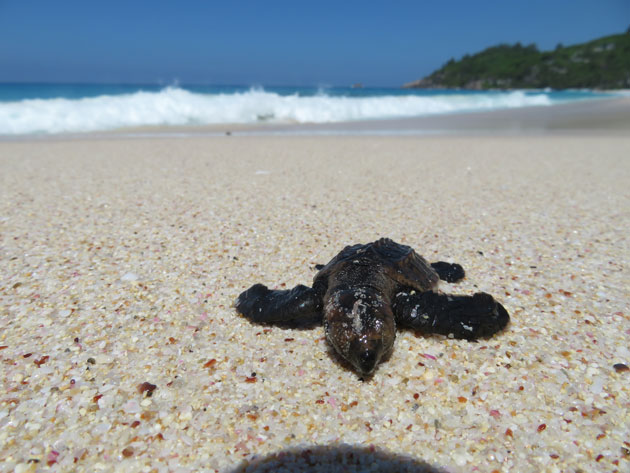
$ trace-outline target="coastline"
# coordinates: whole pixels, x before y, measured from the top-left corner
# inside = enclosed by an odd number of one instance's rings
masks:
[[[234,134],[255,135],[439,135],[505,135],[580,134],[584,132],[624,136],[630,129],[630,97],[584,100],[579,102],[546,106],[536,106],[507,109],[450,114],[440,114],[410,118],[356,121],[321,124],[230,124],[206,126],[162,127],[144,127],[117,130],[112,132],[132,136],[147,137],[155,135],[170,134],[185,136]]]
[[[0,359],[0,375],[6,382],[0,390],[0,461],[20,472],[45,464],[65,470],[185,471],[267,472],[283,466],[290,471],[342,471],[337,459],[379,467],[381,471],[573,471],[628,470],[629,373],[614,365],[630,365],[627,221],[630,137],[622,133],[628,99],[583,110],[590,118],[576,123],[574,106],[558,111],[543,128],[536,123],[550,108],[493,112],[492,116],[440,117],[435,130],[462,119],[449,135],[415,136],[430,124],[410,122],[411,136],[379,136],[359,127],[361,136],[321,136],[236,130],[228,137],[223,129],[163,129],[136,137],[129,131],[0,141]],[[482,290],[496,296],[512,315],[508,330],[478,344],[399,331],[393,353],[369,382],[360,381],[328,348],[322,327],[301,330],[253,325],[232,310],[232,301],[242,290],[259,281],[276,288],[310,282],[316,263],[325,263],[347,244],[371,241],[383,235],[412,246],[429,259],[459,262],[468,274],[460,285],[443,284],[443,291],[467,294]],[[505,124],[508,115],[520,125],[515,128]],[[505,125],[490,137],[493,123]]]
[[[409,135],[501,135],[579,134],[585,131],[592,133],[624,135],[630,128],[630,97],[612,97],[587,99],[561,104],[505,108],[493,110],[436,114],[405,118],[375,119],[325,123],[228,123],[208,125],[147,125],[112,129],[102,131],[0,135],[0,141],[54,140],[103,138],[112,137],[141,138],[162,137],[183,138],[191,136],[216,136],[228,134],[255,135],[382,135],[386,136]]]

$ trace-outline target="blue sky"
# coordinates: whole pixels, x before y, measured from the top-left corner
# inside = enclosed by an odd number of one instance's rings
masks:
[[[346,0],[276,1],[174,1],[0,0],[0,81],[63,82],[190,83],[256,85],[348,85],[359,82],[367,86],[397,86],[430,73],[448,60],[503,42],[535,43],[542,49],[552,49],[560,42],[567,45],[609,34],[625,32],[630,25],[630,0],[485,0],[399,1],[377,2]]]

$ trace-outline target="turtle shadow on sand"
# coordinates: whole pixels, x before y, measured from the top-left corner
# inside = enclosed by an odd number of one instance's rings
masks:
[[[320,471],[334,473],[338,472],[351,473],[378,472],[383,473],[446,473],[446,470],[440,469],[425,462],[408,456],[397,454],[373,447],[366,447],[347,445],[327,445],[299,447],[284,450],[241,462],[235,469],[229,471],[229,473],[294,473]]]

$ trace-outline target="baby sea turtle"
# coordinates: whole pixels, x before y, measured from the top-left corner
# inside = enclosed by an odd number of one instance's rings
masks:
[[[477,293],[471,296],[442,294],[436,291],[439,279],[452,282],[462,279],[465,274],[461,265],[439,262],[430,264],[410,247],[383,238],[371,243],[347,246],[327,264],[315,266],[320,271],[314,276],[312,288],[301,284],[290,290],[271,290],[261,284],[256,284],[239,295],[234,307],[249,320],[259,323],[281,323],[323,319],[327,339],[339,354],[363,376],[371,374],[381,360],[387,357],[393,347],[397,328],[410,328],[425,334],[436,333],[471,340],[492,335],[504,328],[510,320],[506,309],[489,294]]]

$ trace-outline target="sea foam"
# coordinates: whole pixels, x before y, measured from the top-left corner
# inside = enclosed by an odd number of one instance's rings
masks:
[[[410,117],[426,115],[553,104],[546,94],[529,94],[519,91],[471,94],[417,95],[386,95],[358,97],[329,95],[325,93],[309,96],[280,94],[260,89],[251,89],[243,92],[211,94],[197,93],[176,87],[168,87],[156,92],[141,91],[120,95],[108,95],[76,99],[57,98],[51,99],[32,99],[0,103],[0,134],[8,135],[42,133],[85,132],[127,127],[161,125],[243,124],[264,121],[279,123],[325,123],[345,121]]]

